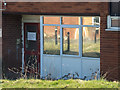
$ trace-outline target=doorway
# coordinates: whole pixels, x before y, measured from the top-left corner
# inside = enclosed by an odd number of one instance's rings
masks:
[[[28,76],[32,76],[32,77],[36,75],[40,75],[40,27],[39,29],[40,25],[39,23],[24,23],[24,68],[24,72],[26,72],[25,70],[27,70],[27,72]]]

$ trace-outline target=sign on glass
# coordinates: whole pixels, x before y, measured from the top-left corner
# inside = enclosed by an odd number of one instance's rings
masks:
[[[28,40],[36,41],[36,32],[28,32],[27,39]]]

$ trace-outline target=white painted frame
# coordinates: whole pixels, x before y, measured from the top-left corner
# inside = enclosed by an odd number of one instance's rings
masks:
[[[40,23],[40,21],[36,20],[28,20],[30,19],[27,20],[24,19],[24,16],[28,16],[30,18],[32,17],[30,16],[34,17],[32,16],[36,16],[34,15],[23,15],[22,18],[22,24],[21,22],[22,26],[21,29],[22,27],[22,73],[24,73],[24,23]],[[38,14],[37,18],[39,16]],[[40,52],[41,52],[41,51],[40,50]],[[40,65],[39,64],[39,66],[40,66]]]
[[[22,27],[22,73],[24,73],[24,25],[23,16],[22,19],[22,24],[21,22],[22,26],[21,29]]]
[[[40,69],[40,75],[41,73],[40,78],[42,78],[43,72],[42,74],[42,69],[43,65],[42,67],[43,63],[42,61],[43,59],[43,24],[42,26],[43,20],[43,16],[40,16],[40,41],[41,39],[40,44],[40,64],[41,62]]]
[[[111,26],[112,22],[112,19],[120,19],[120,17],[118,16],[112,16],[108,15],[107,18],[107,29],[104,30],[109,31],[120,31],[120,27],[112,27],[112,24]]]

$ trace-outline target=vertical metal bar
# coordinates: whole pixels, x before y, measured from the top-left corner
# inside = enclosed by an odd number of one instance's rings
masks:
[[[60,17],[60,50],[61,62],[61,73],[60,77],[62,77],[62,53],[63,49],[62,44],[63,46],[62,37],[62,26],[61,28],[62,22],[62,17]]]
[[[62,47],[63,49],[62,44],[62,26],[61,28],[62,22],[62,17],[60,17],[60,55],[62,55]]]
[[[63,34],[62,25],[61,27],[62,23],[62,17],[60,17],[60,55],[62,55],[63,47],[62,48],[63,43],[62,38]]]
[[[40,72],[40,78],[42,78],[43,72],[42,73],[43,67],[43,61],[42,63],[43,59],[43,24],[42,26],[43,22],[43,16],[40,16],[40,51],[41,49],[40,54],[40,58],[41,56],[40,61],[41,61],[40,64],[41,64],[40,66],[40,70],[41,74]]]
[[[82,27],[80,25],[79,32],[79,52],[81,58],[82,56],[82,44],[83,46],[82,37]],[[82,26],[82,17],[80,17],[80,23]]]
[[[84,27],[80,26],[79,31],[79,53],[81,58],[82,56],[82,49],[83,45],[82,36],[82,28]],[[84,24],[83,23],[82,24],[83,20],[81,16],[80,19],[80,25]],[[81,60],[81,75],[80,73],[82,79],[82,58]]]
[[[22,20],[22,73],[24,73],[24,26],[23,17]]]

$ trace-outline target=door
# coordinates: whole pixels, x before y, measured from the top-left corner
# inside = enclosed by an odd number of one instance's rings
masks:
[[[25,70],[24,71],[29,75],[27,76],[32,76],[32,77],[36,75],[40,75],[40,34],[39,23],[25,23],[24,26],[24,66]]]

